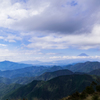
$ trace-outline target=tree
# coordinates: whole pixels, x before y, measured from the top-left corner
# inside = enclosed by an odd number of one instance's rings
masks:
[[[93,94],[95,91],[93,87],[91,86],[87,86],[85,90],[86,93],[89,94]]]
[[[97,85],[96,87],[96,91],[99,92],[100,92],[100,85]]]
[[[82,93],[81,91],[80,97],[81,99],[85,99],[87,96],[87,94],[84,90]]]

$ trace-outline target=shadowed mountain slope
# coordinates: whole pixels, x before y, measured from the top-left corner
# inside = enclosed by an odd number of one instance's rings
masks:
[[[73,74],[73,72],[69,70],[65,69],[64,70],[60,70],[52,72],[46,72],[39,76],[33,77],[21,77],[13,79],[12,78],[12,82],[22,84],[26,84],[32,82],[34,80],[42,80],[46,81],[59,76],[65,75],[69,75]]]
[[[88,73],[91,75],[95,75],[100,76],[100,69],[95,69],[97,70],[94,70]]]
[[[34,98],[38,98],[40,100],[40,99],[43,100],[58,100],[71,94],[75,92],[75,91],[79,91],[79,92],[83,91],[85,87],[90,85],[92,81],[98,82],[96,81],[100,82],[100,81],[98,81],[99,79],[95,77],[95,78],[89,75],[80,75],[74,74],[76,75],[72,74],[74,75],[69,75],[61,76],[54,78],[48,81],[34,81],[29,84],[22,87],[16,90],[12,93],[9,94],[5,96],[2,100],[9,99],[9,100],[19,98],[27,98],[29,100],[33,100]]]
[[[65,75],[69,75],[74,74],[72,71],[65,69],[61,70],[60,70],[52,72],[47,72],[39,76],[38,76],[34,78],[38,80],[42,80],[46,81],[59,76]]]

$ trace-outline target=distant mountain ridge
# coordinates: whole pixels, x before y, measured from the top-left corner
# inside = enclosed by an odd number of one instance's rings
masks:
[[[11,70],[23,68],[28,67],[33,65],[29,64],[26,64],[14,62],[8,61],[4,61],[0,62],[0,70],[4,70],[2,71],[7,70]]]
[[[60,67],[62,66],[54,66],[50,67],[42,66],[31,66],[30,68],[30,65],[24,64],[14,63],[13,65],[13,62],[5,62],[7,63],[5,64],[2,62],[5,66],[6,64],[8,63],[7,67],[8,66],[6,69],[8,68],[9,69],[11,68],[11,70],[0,71],[0,77],[12,78],[23,77],[28,77],[39,76],[46,72],[51,72],[59,70],[67,69],[73,72],[79,72],[88,73],[94,70],[99,69],[100,69],[100,62],[92,62],[89,61],[84,63],[79,63],[72,65],[68,65]],[[16,65],[17,68],[20,68],[17,66],[21,66],[21,68],[19,69],[16,69],[12,70],[13,67],[14,69]],[[1,70],[3,66],[2,66],[0,66],[1,68]],[[4,65],[4,70],[5,68],[6,66],[5,67]],[[10,64],[12,66],[9,66]]]
[[[90,61],[83,63],[78,63],[74,65],[67,65],[63,67],[58,66],[48,67],[41,66],[39,67],[34,66],[30,67],[26,67],[21,69],[10,70],[4,71],[0,71],[0,76],[1,76],[0,80],[3,81],[8,84],[13,83],[11,82],[22,84],[26,84],[32,81],[33,80],[44,80],[46,81],[51,79],[55,77],[57,77],[63,75],[79,74],[84,74],[88,73],[86,74],[96,75],[100,75],[99,72],[100,74],[100,62],[88,62]],[[6,78],[10,78],[12,80],[10,80]],[[5,77],[4,79],[1,77]]]
[[[92,71],[93,70],[99,69],[100,67],[100,62],[92,62],[88,61],[84,63],[78,63],[74,65],[69,67],[68,69],[74,72],[83,72],[87,73]]]
[[[22,77],[29,77],[36,76],[42,74],[42,70],[43,72],[46,68],[47,67],[42,67],[30,66],[32,67],[28,67],[17,69],[12,70],[0,71],[0,76],[3,77],[11,78]]]
[[[82,53],[77,56],[89,56],[87,54],[83,53]]]
[[[44,73],[45,72],[51,72],[59,70],[62,70],[63,68],[59,66],[46,67],[44,66],[30,66],[32,67],[27,67],[19,69],[12,70],[0,71],[0,76],[2,77],[11,78],[24,77],[29,77],[38,76]]]
[[[19,63],[31,64],[35,65],[39,65],[43,63],[43,62],[37,60],[33,61],[30,60],[26,61],[22,61]]]

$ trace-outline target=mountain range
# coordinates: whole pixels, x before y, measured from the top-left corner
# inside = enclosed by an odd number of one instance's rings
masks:
[[[69,70],[73,71],[73,72],[84,72],[87,73],[97,69],[100,69],[100,62],[90,62],[90,61],[88,61],[84,63],[77,63],[77,64],[73,65],[72,66],[68,67]],[[67,68],[67,67],[66,68]]]
[[[26,98],[29,100],[35,99],[38,100],[58,100],[75,92],[75,91],[79,91],[79,92],[83,91],[86,86],[90,85],[92,81],[97,82],[95,83],[100,84],[100,73],[99,75],[100,69],[100,62],[93,62],[87,61],[89,62],[82,63],[72,64],[64,66],[32,66],[34,65],[26,67],[23,68],[10,70],[0,71],[0,85],[1,83],[0,92],[0,100],[6,100],[6,99],[10,100],[15,99]],[[9,62],[9,63],[8,65],[14,63],[14,67],[15,66],[19,65],[19,63]],[[8,62],[6,61],[4,62],[7,63],[3,65],[6,65]],[[10,65],[9,68],[11,67]],[[97,75],[99,76],[94,76]],[[27,63],[26,65],[28,65]],[[6,88],[3,88],[4,87]]]
[[[0,63],[0,70],[4,71],[7,70],[11,70],[23,68],[28,67],[33,65],[29,64],[26,64],[14,62],[8,61],[3,61],[1,62]]]
[[[26,77],[32,77],[39,76],[46,72],[51,72],[59,70],[67,69],[73,72],[78,72],[89,73],[94,70],[100,69],[100,62],[91,62],[90,61],[83,63],[79,63],[71,65],[61,66],[51,66],[53,67],[49,66],[50,67],[42,66],[32,66],[34,65],[31,66],[26,64],[25,66],[25,63],[23,67],[22,66],[24,64],[15,63],[14,64],[14,66],[20,65],[20,67],[21,65],[20,69],[16,69],[12,70],[13,67],[12,67],[13,65],[12,64],[13,62],[9,62],[9,65],[12,65],[12,66],[9,66],[9,70],[10,68],[11,67],[11,70],[0,71],[0,77],[11,78]],[[7,62],[5,62],[2,63],[5,65],[8,64],[7,63]],[[6,64],[4,64],[5,63],[6,63]]]
[[[41,66],[30,66],[32,67],[27,67],[13,70],[0,71],[0,76],[2,77],[11,78],[24,77],[29,77],[38,76],[44,73],[45,72],[53,72],[54,71],[64,69],[62,67],[58,66],[49,67]]]
[[[52,72],[46,72],[39,76],[33,77],[20,77],[9,79],[10,78],[0,77],[0,83],[9,84],[15,83],[14,84],[16,83],[19,84],[27,84],[33,81],[34,80],[41,80],[46,81],[59,76],[66,75],[70,75],[75,74],[71,71],[66,69],[64,70],[60,70]]]

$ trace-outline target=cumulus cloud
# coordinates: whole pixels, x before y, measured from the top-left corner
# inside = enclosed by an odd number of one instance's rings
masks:
[[[7,45],[4,44],[0,44],[0,46],[6,47]]]
[[[92,28],[96,23],[100,23],[99,18],[100,13],[99,12],[100,8],[99,3],[100,5],[100,1],[88,0],[74,0],[74,3],[73,0],[40,0],[29,0],[22,2],[22,0],[18,0],[14,2],[11,0],[5,1],[7,0],[2,0],[0,6],[0,26],[2,26],[8,28],[25,31],[45,31],[50,32],[71,34],[73,33],[76,34],[80,34],[86,32],[90,32]]]
[[[78,34],[85,32],[90,32],[92,27],[93,27],[95,23],[99,23],[98,20],[99,12],[100,8],[98,4],[100,3],[99,1],[90,0],[88,1],[84,0],[78,1],[80,0],[76,0],[74,1],[78,4],[76,6],[72,6],[71,4],[72,0],[64,0],[60,1],[52,0],[51,1],[47,0],[43,0],[40,2],[32,0],[29,0],[29,2],[32,2],[27,4],[32,7],[29,8],[34,12],[38,11],[36,15],[33,15],[21,20],[14,23],[14,26],[19,29],[25,29],[29,31],[39,30],[42,31],[61,33],[68,33],[66,34],[77,33],[75,34],[80,33]],[[40,9],[42,10],[39,10]],[[42,12],[39,12],[40,11]]]
[[[36,50],[22,50],[16,49],[10,50],[6,48],[0,48],[0,61],[7,60],[14,61],[18,62],[17,61],[32,60],[38,60],[43,59],[43,56],[41,56],[42,53],[40,51]],[[1,44],[0,46],[2,46]]]
[[[0,36],[0,40],[3,40],[8,42],[12,42],[21,41],[23,39],[21,37],[16,35],[10,34],[5,34],[7,35],[2,35]]]
[[[16,42],[16,40],[22,40],[22,38],[15,35],[10,34],[3,40],[11,42]]]
[[[91,34],[87,33],[89,34],[79,34],[81,35],[76,34],[70,35],[71,34],[67,35],[60,35],[54,34],[50,35],[52,34],[48,35],[39,35],[41,36],[33,34],[31,35],[30,33],[29,43],[29,44],[25,46],[28,48],[43,49],[66,49],[71,47],[81,49],[85,49],[85,50],[93,48],[99,48],[100,42],[100,25],[96,25],[96,27],[95,25],[91,31]]]

